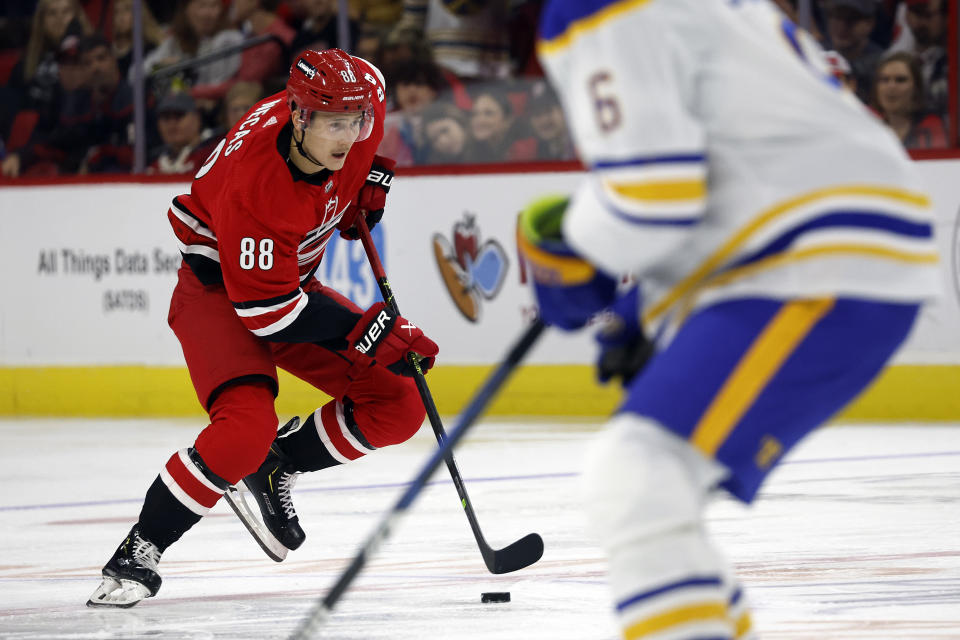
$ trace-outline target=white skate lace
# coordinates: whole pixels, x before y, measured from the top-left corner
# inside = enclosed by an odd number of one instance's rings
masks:
[[[152,543],[136,535],[134,542],[132,554],[136,562],[149,568],[156,571],[161,554],[157,547]]]
[[[290,519],[297,517],[292,501],[292,497],[291,492],[296,482],[299,472],[283,472],[278,483],[278,494],[281,506],[287,518]]]

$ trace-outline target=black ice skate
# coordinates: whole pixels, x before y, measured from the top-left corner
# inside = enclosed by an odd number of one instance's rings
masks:
[[[160,550],[151,542],[141,537],[138,524],[133,527],[115,553],[102,570],[103,580],[86,604],[91,607],[105,606],[110,607],[129,608],[146,598],[156,595],[161,585],[162,579],[156,569],[161,556]]]
[[[287,458],[274,443],[260,468],[226,491],[224,496],[237,515],[268,556],[276,562],[283,562],[289,550],[295,550],[304,543],[305,536],[292,503],[291,492],[299,474]],[[282,437],[299,427],[299,418],[294,418],[280,430],[278,437]],[[260,518],[249,506],[244,494],[249,494],[259,506]]]

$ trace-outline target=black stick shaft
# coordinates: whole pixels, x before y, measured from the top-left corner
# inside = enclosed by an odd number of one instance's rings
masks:
[[[329,618],[333,609],[379,547],[391,535],[393,525],[419,495],[442,461],[447,459],[451,451],[464,436],[518,365],[536,342],[545,327],[538,319],[527,328],[510,350],[504,360],[491,374],[461,413],[453,429],[430,458],[391,509],[387,511],[333,586],[321,601],[316,605],[290,638],[290,640],[307,640],[314,637],[316,633]]]
[[[492,559],[493,553],[484,537],[455,460],[450,448],[448,452],[444,459],[473,533],[489,570],[495,573]],[[400,311],[377,250],[364,219],[361,215],[356,224],[360,238],[386,304],[399,316]],[[424,405],[428,419],[442,448],[447,437],[435,403],[415,356],[411,354],[410,358],[415,370],[414,379]]]

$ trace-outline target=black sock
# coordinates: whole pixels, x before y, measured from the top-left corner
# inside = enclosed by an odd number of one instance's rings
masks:
[[[329,453],[319,436],[315,422],[315,413],[311,413],[297,430],[276,439],[273,446],[278,448],[283,455],[287,457],[298,471],[306,472],[319,470],[342,464]]]
[[[166,485],[158,475],[148,490],[144,502],[139,518],[141,536],[155,544],[161,552],[179,539],[182,535],[202,518],[189,509],[172,494]]]

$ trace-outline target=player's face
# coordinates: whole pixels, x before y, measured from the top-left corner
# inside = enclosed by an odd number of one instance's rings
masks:
[[[891,61],[881,67],[878,71],[876,80],[877,86],[877,99],[882,112],[886,115],[905,115],[910,113],[913,101],[914,85],[911,73],[908,65],[901,61]]]
[[[327,168],[334,171],[342,168],[346,160],[347,154],[360,135],[364,124],[364,116],[357,114],[331,114],[320,112],[314,112],[309,125],[304,132],[303,145],[309,153]]]

